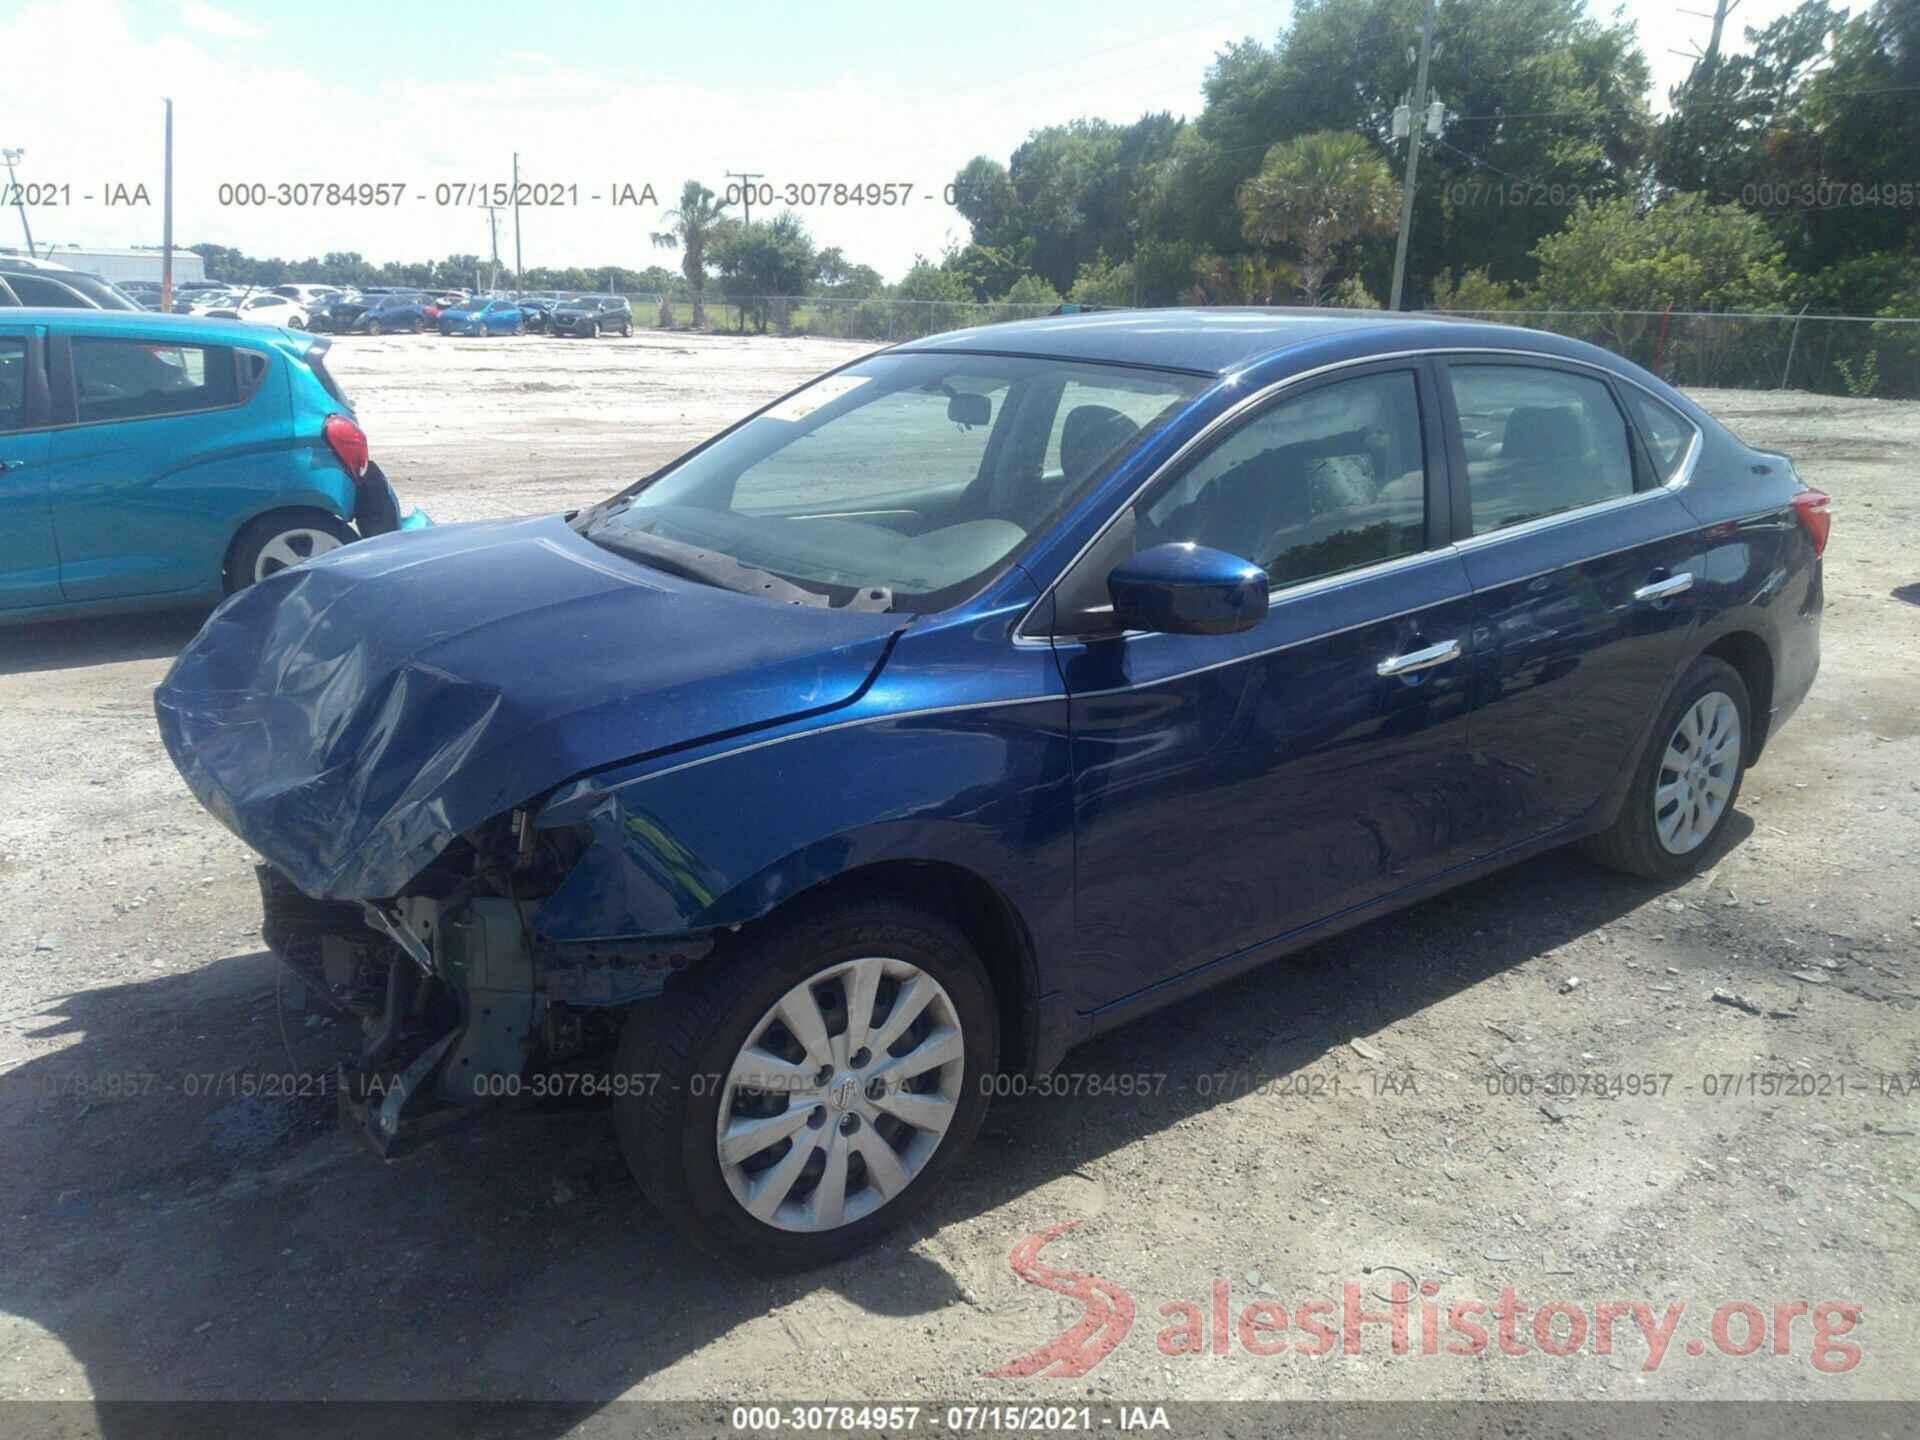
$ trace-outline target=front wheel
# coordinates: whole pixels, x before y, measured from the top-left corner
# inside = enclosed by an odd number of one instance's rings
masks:
[[[758,934],[714,955],[662,998],[634,1007],[623,1035],[613,1078],[636,1083],[616,1090],[615,1124],[629,1162],[651,1203],[696,1244],[760,1268],[786,1270],[821,1264],[865,1248],[935,1193],[977,1135],[998,1061],[998,1014],[983,966],[963,936],[943,919],[892,902],[867,902],[829,910]]]
[[[629,321],[623,321],[620,328],[620,333],[623,338],[631,338],[633,334],[633,324]]]
[[[1721,659],[1702,656],[1689,667],[1657,723],[1621,811],[1611,827],[1583,842],[1584,851],[1603,864],[1651,879],[1672,880],[1697,872],[1713,854],[1732,814],[1744,774],[1747,740],[1752,732],[1750,697],[1740,673]]]
[[[382,322],[378,320],[370,320],[367,324],[367,328],[366,333],[370,336],[381,336],[384,332],[384,327]]]

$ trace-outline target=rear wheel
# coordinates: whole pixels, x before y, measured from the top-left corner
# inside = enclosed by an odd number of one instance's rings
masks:
[[[1752,732],[1750,700],[1743,678],[1731,665],[1714,657],[1701,657],[1688,669],[1659,720],[1618,818],[1608,829],[1582,842],[1584,851],[1603,864],[1652,879],[1675,879],[1697,872],[1713,855],[1733,810],[1744,774],[1746,739]]]
[[[376,319],[368,321],[367,328],[368,335],[373,336],[381,336],[384,332],[384,327],[381,321]]]
[[[421,318],[417,317],[412,320],[410,327],[411,333],[416,334],[422,333],[424,326],[424,322]]]
[[[821,1264],[861,1249],[916,1210],[943,1182],[977,1134],[998,1060],[997,1013],[983,966],[963,937],[944,920],[892,902],[864,902],[760,932],[751,943],[718,953],[662,999],[635,1007],[623,1035],[614,1078],[639,1077],[615,1103],[615,1127],[643,1190],[661,1214],[702,1247],[766,1269],[792,1269]]]
[[[228,594],[320,554],[333,550],[358,538],[346,523],[324,511],[303,508],[276,511],[252,521],[235,537],[223,578]]]

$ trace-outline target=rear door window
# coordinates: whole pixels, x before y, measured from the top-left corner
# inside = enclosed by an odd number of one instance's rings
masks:
[[[1450,363],[1447,368],[1457,408],[1467,465],[1472,534],[1481,535],[1633,494],[1636,485],[1628,426],[1606,383],[1596,378],[1540,366]]]
[[[238,371],[230,347],[187,345],[163,342],[75,337],[70,343],[80,423],[98,423],[148,418],[224,408],[239,401]]]

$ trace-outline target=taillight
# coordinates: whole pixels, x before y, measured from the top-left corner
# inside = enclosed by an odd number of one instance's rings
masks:
[[[1832,520],[1829,496],[1823,492],[1810,488],[1801,491],[1792,497],[1791,504],[1812,542],[1817,559],[1823,555],[1829,536]]]
[[[365,475],[370,459],[369,444],[363,431],[351,418],[340,414],[328,415],[324,424],[323,435],[328,445],[353,477],[357,479]]]

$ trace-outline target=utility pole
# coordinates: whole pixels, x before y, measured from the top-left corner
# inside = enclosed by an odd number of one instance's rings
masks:
[[[751,224],[752,182],[765,177],[763,172],[724,172],[727,178],[741,180],[741,193],[744,210],[744,224]]]
[[[1405,270],[1410,238],[1422,127],[1425,120],[1427,82],[1433,45],[1437,0],[1426,0],[1425,12],[1410,117],[1408,141],[1409,147],[1401,217],[1391,287],[1390,310],[1399,311],[1402,304]]]
[[[513,204],[515,271],[516,284],[515,295],[516,300],[521,297],[523,283],[518,172],[518,154],[513,152]]]
[[[30,259],[38,259],[31,233],[27,207],[15,176],[15,166],[25,153],[23,148],[0,149],[0,157],[4,158],[9,178],[9,188],[13,191],[18,207]]]
[[[487,287],[490,292],[498,289],[498,275],[500,266],[498,224],[496,207],[488,205],[491,246],[491,267]]]
[[[160,313],[172,313],[173,307],[173,103],[169,97],[165,102],[162,272],[160,304]]]

